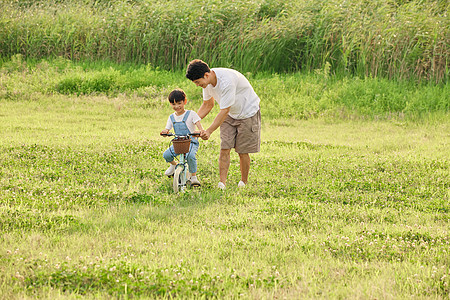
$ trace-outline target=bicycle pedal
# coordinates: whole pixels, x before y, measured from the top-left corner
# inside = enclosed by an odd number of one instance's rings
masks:
[[[188,183],[190,186],[191,187],[199,187],[202,185],[199,183],[191,183],[189,180]]]

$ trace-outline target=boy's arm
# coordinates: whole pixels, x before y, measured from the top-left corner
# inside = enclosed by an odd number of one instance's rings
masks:
[[[200,121],[197,121],[195,124],[199,131],[203,131],[204,130],[202,126]]]
[[[167,121],[166,126],[164,130],[162,130],[160,134],[167,134],[169,133],[171,128],[172,128],[172,123],[170,117],[170,115]]]
[[[168,134],[169,132],[169,130],[167,129],[165,129],[161,131],[160,134]]]

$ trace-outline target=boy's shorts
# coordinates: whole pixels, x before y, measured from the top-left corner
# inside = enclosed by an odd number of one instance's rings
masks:
[[[235,148],[237,153],[255,153],[260,151],[260,145],[261,141],[260,137],[261,125],[261,114],[259,109],[258,112],[252,117],[245,119],[234,119],[227,115],[227,117],[220,127],[221,149],[228,149]]]

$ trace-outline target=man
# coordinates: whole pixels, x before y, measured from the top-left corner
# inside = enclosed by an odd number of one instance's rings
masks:
[[[260,135],[261,125],[260,100],[247,79],[242,74],[235,70],[224,68],[214,68],[210,69],[206,63],[197,59],[189,63],[185,76],[199,86],[203,88],[203,102],[197,113],[203,119],[214,107],[215,101],[219,104],[220,110],[210,127],[200,133],[203,140],[207,140],[216,129],[220,127],[221,148],[219,159],[219,167],[220,181],[217,186],[221,189],[225,189],[228,171],[230,163],[230,154],[232,147],[239,154],[240,162],[241,180],[238,184],[238,187],[243,187],[247,184],[250,167],[250,158],[249,153],[255,153],[260,151]]]

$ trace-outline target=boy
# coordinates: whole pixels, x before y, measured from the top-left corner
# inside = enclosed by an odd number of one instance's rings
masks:
[[[176,135],[186,135],[195,131],[195,125],[200,131],[204,131],[200,122],[201,119],[196,112],[189,110],[185,110],[185,106],[187,103],[186,95],[182,89],[175,89],[169,94],[168,99],[172,108],[175,112],[169,116],[165,129],[161,131],[161,134],[167,134],[173,128]],[[200,186],[200,183],[196,176],[197,168],[197,162],[196,155],[199,145],[198,137],[191,137],[190,151],[187,156],[187,161],[191,175],[190,180],[192,186]],[[170,167],[163,173],[167,176],[172,176],[174,173],[176,165],[174,158],[177,156],[174,151],[173,145],[164,152],[163,156],[166,162],[170,163]]]

